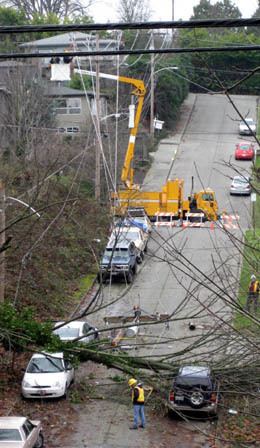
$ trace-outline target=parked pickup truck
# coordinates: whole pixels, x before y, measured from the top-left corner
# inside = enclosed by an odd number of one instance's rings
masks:
[[[110,236],[109,243],[115,243],[116,245],[121,244],[126,244],[129,242],[133,241],[138,251],[137,262],[141,263],[144,257],[144,253],[147,249],[149,234],[145,234],[140,228],[136,227],[123,226],[115,227]]]
[[[126,283],[130,283],[133,281],[133,277],[136,273],[137,269],[138,250],[135,245],[134,242],[125,240],[116,242],[111,240],[106,248],[101,261],[99,273],[97,278],[100,283],[105,283],[109,279],[119,278],[124,279]]]

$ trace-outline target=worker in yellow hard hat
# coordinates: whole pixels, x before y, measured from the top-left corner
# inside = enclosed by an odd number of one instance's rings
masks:
[[[134,378],[130,378],[128,382],[129,387],[131,388],[132,394],[132,399],[134,411],[134,423],[132,427],[129,428],[132,429],[138,429],[138,424],[139,418],[141,423],[139,427],[144,428],[145,428],[146,422],[144,410],[144,404],[145,400],[144,393],[144,389],[142,383],[138,383],[138,381]]]

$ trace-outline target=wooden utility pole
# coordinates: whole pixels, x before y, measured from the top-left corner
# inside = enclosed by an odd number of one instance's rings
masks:
[[[150,102],[150,133],[153,138],[154,136],[154,55],[152,52],[151,57],[151,83]],[[151,38],[151,42],[150,49],[154,49],[154,35],[152,30]]]
[[[3,183],[0,180],[0,248],[2,248],[5,242],[5,192]],[[5,285],[5,252],[3,251],[1,252],[0,253],[0,303],[4,301]]]
[[[97,55],[96,62],[96,116],[95,120],[96,128],[96,146],[95,179],[95,198],[98,202],[100,199],[101,191],[101,187],[100,182],[101,178],[100,174],[101,168],[101,144],[100,121],[100,92],[99,63],[99,58]],[[97,32],[96,37],[96,50],[99,51],[99,35]]]
[[[174,0],[172,0],[172,21],[176,20],[175,19],[174,4]],[[174,39],[174,30],[172,27],[172,43]]]

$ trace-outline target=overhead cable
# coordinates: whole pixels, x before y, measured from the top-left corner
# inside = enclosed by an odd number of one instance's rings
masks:
[[[72,24],[57,24],[35,25],[5,26],[0,26],[0,34],[19,33],[48,32],[60,31],[64,32],[75,31],[98,31],[103,30],[110,31],[114,30],[139,29],[161,29],[190,28],[227,28],[253,26],[260,26],[260,18],[244,18],[242,19],[216,19],[180,21],[158,21],[126,23],[119,22],[111,23]]]
[[[197,53],[224,52],[247,51],[260,51],[260,45],[237,45],[239,46],[209,47],[175,48],[155,49],[116,50],[111,50],[105,51],[101,50],[97,51],[84,51],[68,52],[64,53],[63,51],[41,53],[37,52],[25,53],[0,53],[0,60],[9,58],[16,59],[21,59],[51,57],[60,56],[61,58],[65,54],[72,57],[79,56],[103,56],[135,54],[163,54],[186,53]]]

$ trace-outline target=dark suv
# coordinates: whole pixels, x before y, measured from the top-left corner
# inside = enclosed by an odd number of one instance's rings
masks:
[[[138,252],[134,242],[129,242],[125,240],[121,242],[120,241],[116,243],[113,241],[107,246],[103,255],[100,265],[100,270],[98,276],[98,282],[104,282],[112,276],[112,279],[116,277],[119,278],[124,279],[127,283],[131,283],[133,281],[133,277],[137,270],[137,266]]]
[[[220,395],[219,392],[219,384],[213,377],[209,367],[205,366],[184,366],[180,368],[177,377],[174,378],[172,388],[169,394],[168,402],[169,410],[177,412],[190,411],[203,412],[215,416],[217,415],[217,408]]]

